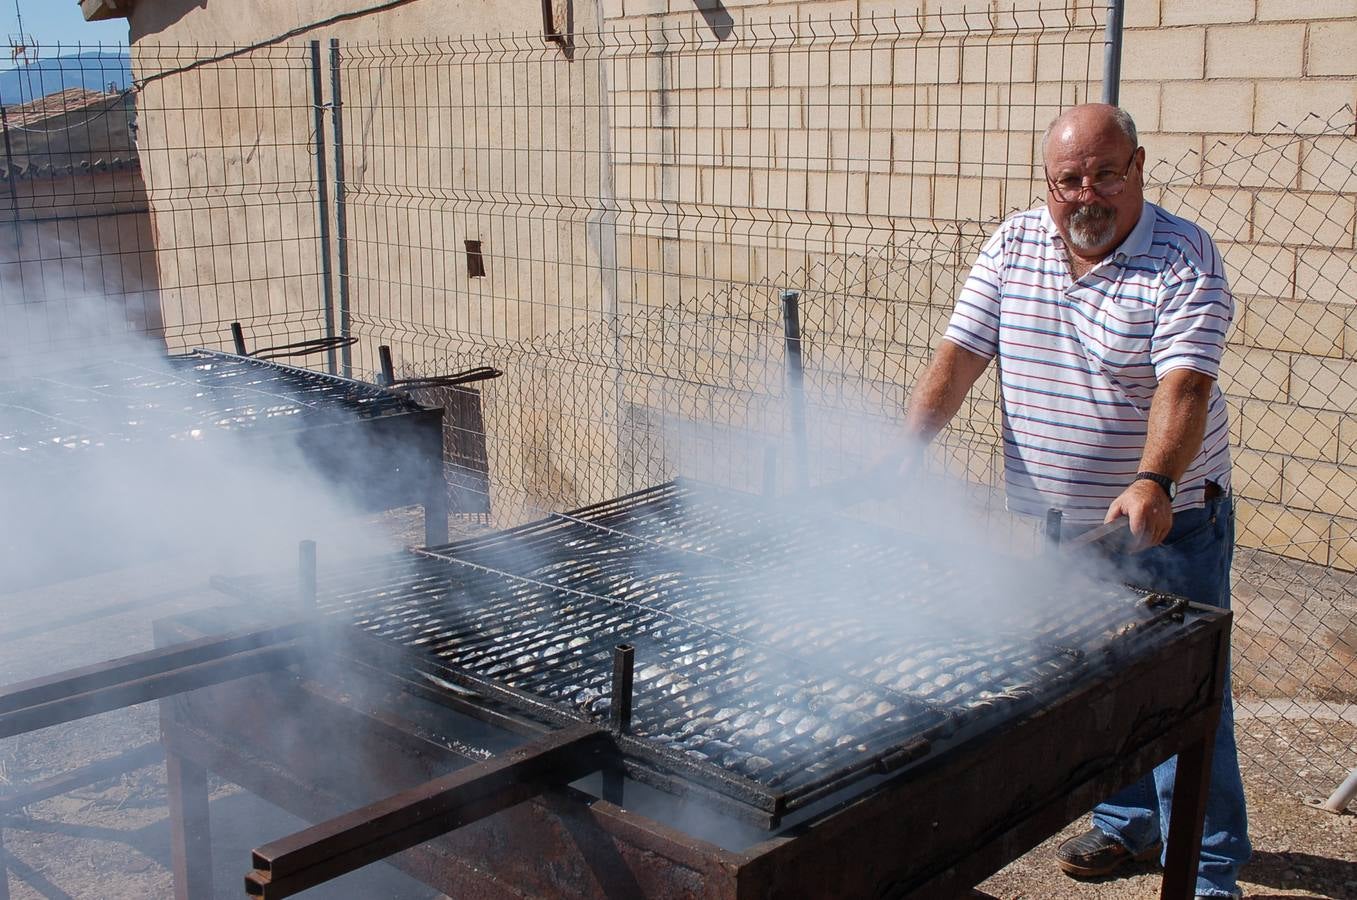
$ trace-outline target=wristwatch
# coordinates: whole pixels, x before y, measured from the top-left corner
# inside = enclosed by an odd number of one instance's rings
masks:
[[[1153,482],[1160,486],[1166,493],[1170,501],[1175,500],[1177,493],[1177,485],[1175,481],[1167,476],[1158,473],[1146,471],[1142,471],[1137,473],[1133,481],[1148,480]]]

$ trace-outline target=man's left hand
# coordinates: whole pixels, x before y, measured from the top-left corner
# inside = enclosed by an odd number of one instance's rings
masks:
[[[1164,490],[1151,480],[1140,480],[1132,483],[1112,502],[1104,521],[1109,523],[1123,516],[1129,518],[1129,525],[1134,541],[1130,548],[1131,552],[1138,552],[1157,545],[1162,542],[1169,532],[1172,524],[1172,504]]]

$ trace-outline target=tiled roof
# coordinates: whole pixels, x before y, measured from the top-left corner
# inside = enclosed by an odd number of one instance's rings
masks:
[[[75,87],[47,95],[18,106],[7,107],[5,111],[8,124],[13,127],[25,127],[44,120],[94,107],[109,108],[121,102],[122,94],[117,92],[92,91],[81,87]]]

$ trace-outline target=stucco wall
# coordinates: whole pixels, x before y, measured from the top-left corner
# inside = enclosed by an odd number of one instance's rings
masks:
[[[129,131],[131,107],[121,95],[73,90],[7,110],[7,125],[0,153],[0,348],[10,361],[28,354],[49,354],[62,348],[105,341],[127,330],[158,335],[161,326],[157,288],[157,269],[145,190]]]

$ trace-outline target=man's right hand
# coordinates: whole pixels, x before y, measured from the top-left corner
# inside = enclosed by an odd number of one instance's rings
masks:
[[[1158,484],[1148,480],[1137,480],[1126,488],[1110,505],[1104,522],[1111,522],[1123,516],[1127,517],[1134,540],[1129,549],[1133,553],[1156,546],[1164,540],[1172,526],[1172,504],[1165,492]]]

